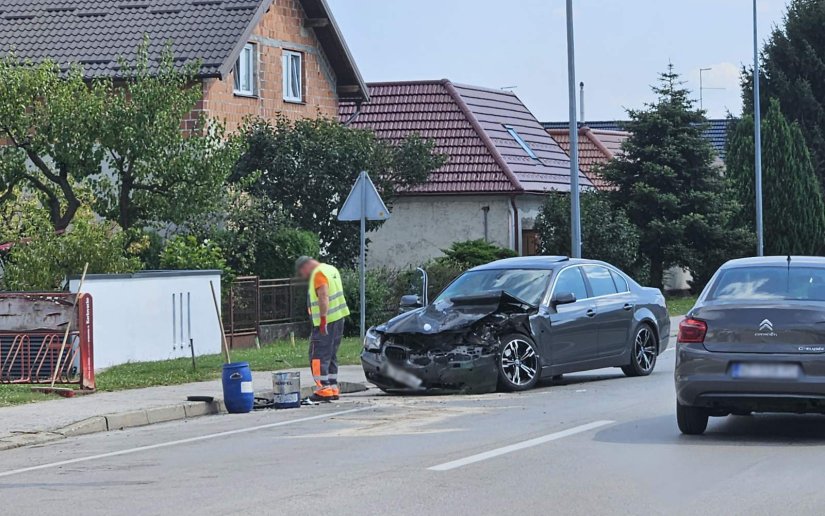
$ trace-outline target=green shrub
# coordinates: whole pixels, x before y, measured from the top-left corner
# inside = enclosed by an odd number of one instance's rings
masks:
[[[83,207],[76,214],[71,226],[61,234],[55,232],[44,210],[33,203],[23,203],[20,207],[19,219],[16,220],[18,232],[4,266],[3,283],[5,289],[26,291],[37,290],[60,290],[67,276],[81,274],[85,264],[89,264],[88,273],[127,273],[140,269],[141,263],[139,259],[125,251],[126,241],[125,235],[117,224],[98,220],[89,208]]]
[[[396,297],[395,285],[398,281],[398,274],[394,271],[383,269],[367,270],[365,281],[366,285],[365,295],[366,307],[366,324],[367,328],[384,322],[398,313],[400,297]],[[355,270],[342,270],[341,274],[345,295],[351,314],[346,323],[346,329],[347,335],[355,335],[359,334],[360,314],[359,272]]]
[[[469,268],[485,264],[502,259],[517,256],[517,253],[512,250],[501,247],[482,240],[471,240],[453,243],[450,248],[441,251],[446,255],[436,261],[442,261],[446,259]]]
[[[319,239],[317,235],[308,231],[285,227],[264,236],[257,242],[255,257],[255,263],[252,271],[255,275],[268,279],[288,278],[294,276],[294,262],[301,256],[307,256],[318,257],[320,253]]]
[[[431,301],[451,282],[468,268],[464,265],[455,261],[443,257],[436,260],[432,260],[423,266],[428,276],[428,299]],[[398,302],[402,296],[413,294],[420,295],[422,291],[422,280],[420,272],[413,269],[404,271],[398,274],[393,293],[393,297],[396,301],[396,308]]]
[[[209,240],[198,241],[194,236],[187,235],[185,236],[177,236],[168,241],[160,256],[160,265],[162,269],[171,270],[221,270],[224,275],[224,282],[229,283],[227,276],[231,277],[232,272],[228,267],[224,258],[222,249],[216,244]]]

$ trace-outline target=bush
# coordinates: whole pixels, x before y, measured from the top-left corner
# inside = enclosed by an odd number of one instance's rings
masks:
[[[622,211],[614,210],[602,192],[583,192],[581,196],[582,244],[582,257],[605,261],[623,270],[640,281],[646,280],[645,267],[640,257],[639,248],[639,232]],[[550,193],[536,221],[535,228],[539,235],[539,249],[542,254],[571,256],[570,216],[571,210],[570,197],[569,193]]]
[[[128,273],[140,269],[141,263],[139,259],[125,251],[126,241],[125,235],[117,224],[105,221],[98,221],[90,208],[80,208],[70,226],[62,235],[55,232],[44,210],[35,204],[24,202],[20,207],[16,237],[11,241],[15,243],[9,252],[4,269],[3,279],[4,289],[25,291],[38,290],[50,291],[62,289],[66,276],[82,274],[85,263],[89,264],[88,273]]]
[[[367,270],[365,281],[366,285],[365,295],[366,307],[366,328],[382,323],[398,313],[400,297],[396,297],[394,286],[398,283],[398,274],[394,271],[383,269]],[[341,271],[342,279],[346,300],[351,313],[347,321],[345,330],[348,335],[359,335],[360,314],[359,271],[350,269]]]
[[[320,251],[319,237],[314,233],[292,228],[282,228],[261,238],[257,243],[255,257],[255,261],[252,272],[259,277],[270,279],[285,278],[294,276],[294,265],[297,258],[304,255],[318,258]]]
[[[443,257],[429,262],[423,266],[428,276],[428,298],[431,302],[445,287],[467,269],[467,267],[450,259]],[[398,302],[402,296],[413,294],[420,295],[422,290],[421,275],[417,270],[407,270],[398,274],[392,296],[395,300],[396,304],[395,308],[398,309]]]
[[[448,260],[468,268],[489,263],[497,260],[517,256],[517,253],[513,251],[482,240],[469,240],[471,241],[456,242],[448,249],[442,251],[446,256],[436,260],[439,261]]]
[[[232,272],[227,265],[221,247],[209,240],[199,241],[193,236],[187,235],[185,236],[177,236],[168,241],[160,256],[160,265],[162,269],[171,270],[219,270],[223,272],[225,282],[230,283],[226,278],[232,276]]]

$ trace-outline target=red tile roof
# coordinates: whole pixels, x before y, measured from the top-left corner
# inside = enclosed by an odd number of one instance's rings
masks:
[[[584,126],[579,129],[579,166],[596,188],[603,189],[611,187],[597,172],[597,168],[605,164],[621,152],[621,144],[629,137],[629,133],[621,131],[598,130]],[[570,145],[569,131],[565,129],[548,129],[547,131],[560,146],[569,157]]]
[[[436,141],[436,151],[448,156],[448,162],[432,174],[426,183],[414,189],[413,193],[500,193],[569,191],[569,158],[514,93],[454,84],[448,80],[368,84],[371,101],[362,105],[360,113],[350,127],[372,129],[380,139],[397,142],[412,134]],[[538,158],[534,160],[508,132],[505,126],[513,127]],[[355,103],[341,103],[340,118],[347,121],[356,110]],[[580,179],[582,186],[593,186],[582,173]]]

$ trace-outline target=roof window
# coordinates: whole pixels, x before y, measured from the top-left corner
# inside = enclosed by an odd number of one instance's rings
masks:
[[[530,158],[537,160],[539,159],[533,150],[529,145],[519,134],[513,126],[507,125],[503,125],[503,126],[513,138],[523,149],[527,153]]]

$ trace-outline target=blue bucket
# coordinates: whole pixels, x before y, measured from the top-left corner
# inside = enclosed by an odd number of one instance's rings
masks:
[[[223,368],[222,381],[223,386],[224,402],[229,413],[248,413],[253,409],[254,403],[254,393],[251,370],[248,362],[224,364]]]

